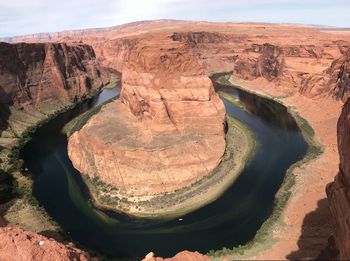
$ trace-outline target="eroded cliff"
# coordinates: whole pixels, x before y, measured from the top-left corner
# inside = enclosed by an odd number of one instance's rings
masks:
[[[94,50],[90,46],[82,44],[48,43],[37,43],[33,44],[21,43],[16,44],[0,43],[0,104],[1,108],[0,113],[0,146],[6,153],[1,153],[2,157],[2,161],[7,162],[6,156],[19,137],[27,128],[32,126],[56,112],[71,104],[76,102],[99,90],[107,80],[109,75],[97,64]]]
[[[175,41],[186,42],[200,59],[208,72],[215,71],[233,71],[233,75],[239,78],[250,81],[260,81],[264,80],[286,90],[291,94],[298,92],[309,97],[332,96],[344,100],[350,92],[347,87],[348,77],[344,71],[348,63],[349,57],[348,50],[350,42],[332,39],[333,35],[329,39],[325,39],[326,34],[318,33],[311,29],[302,28],[297,32],[292,32],[292,28],[286,28],[285,32],[280,31],[276,28],[266,28],[265,35],[259,35],[257,29],[246,33],[192,32],[175,33],[170,37]],[[292,33],[295,38],[291,42],[287,33]],[[311,42],[310,37],[315,37]],[[270,34],[276,32],[275,36]]]

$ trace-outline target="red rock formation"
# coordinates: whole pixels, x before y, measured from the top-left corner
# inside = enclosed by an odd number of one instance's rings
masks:
[[[310,28],[298,28],[299,31],[292,27],[279,28],[275,26],[262,28],[251,26],[250,28],[246,25],[247,30],[245,34],[236,31],[222,33],[209,31],[205,32],[188,32],[174,33],[171,37],[174,41],[187,42],[193,51],[199,58],[208,72],[216,71],[233,71],[233,75],[239,78],[252,81],[262,79],[288,90],[291,93],[299,92],[306,96],[312,97],[329,95],[342,98],[346,83],[346,75],[342,76],[344,84],[340,86],[338,74],[342,65],[346,60],[346,51],[350,44],[346,41],[340,41],[333,35],[322,33]],[[293,35],[293,41],[289,38]],[[311,42],[310,37],[314,38]]]
[[[339,172],[335,179],[335,181],[327,186],[327,194],[330,206],[331,213],[333,218],[332,219],[334,230],[334,236],[336,245],[340,252],[339,258],[342,260],[350,260],[350,119],[350,99],[348,99],[344,106],[338,122],[338,146],[340,159]]]
[[[16,44],[0,43],[0,149],[8,153],[13,145],[16,143],[17,139],[25,129],[34,125],[40,121],[47,118],[51,114],[98,91],[108,80],[110,72],[101,68],[97,63],[94,51],[90,46],[82,44],[48,43],[40,43],[32,44],[20,43]],[[6,162],[7,160],[5,155],[0,153],[0,161]]]
[[[345,101],[348,96],[349,98],[350,92],[350,47],[347,51],[343,50],[343,55],[338,59],[334,61],[330,67],[326,72],[330,75],[330,80],[328,84],[330,86],[334,86],[333,88],[334,96],[341,99]]]
[[[206,75],[195,57],[188,51],[188,47],[181,43],[171,41],[167,37],[155,42],[150,40],[141,41],[130,50],[129,61],[124,67],[122,85],[121,99],[104,107],[99,114],[95,115],[80,131],[73,134],[69,141],[69,156],[76,168],[93,179],[97,177],[105,183],[110,184],[123,191],[124,195],[151,196],[161,193],[170,192],[188,186],[209,174],[220,162],[225,149],[224,126],[225,110],[222,102],[215,92],[210,80]]]
[[[29,105],[36,107],[41,107],[50,103],[59,101],[64,104],[69,102],[76,101],[89,94],[91,90],[99,89],[103,84],[101,76],[101,72],[95,61],[95,55],[93,50],[90,46],[84,45],[68,45],[63,43],[33,44],[28,44],[24,43],[14,44],[0,43],[0,88],[6,95],[0,97],[2,103],[7,103],[11,102],[20,106]]]
[[[76,248],[72,245],[65,245],[52,239],[49,239],[43,236],[17,228],[5,227],[7,228],[0,228],[0,260],[5,261],[43,261],[41,260],[64,261],[71,260],[78,261],[91,260],[88,254],[83,251]]]

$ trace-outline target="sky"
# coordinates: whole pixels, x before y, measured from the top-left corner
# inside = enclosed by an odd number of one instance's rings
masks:
[[[160,19],[200,20],[222,22],[259,22],[312,24],[345,27],[350,27],[350,0],[199,0],[195,1],[187,0],[57,0],[0,0],[0,37],[28,34],[42,32],[53,32],[66,30],[113,26],[134,21]]]

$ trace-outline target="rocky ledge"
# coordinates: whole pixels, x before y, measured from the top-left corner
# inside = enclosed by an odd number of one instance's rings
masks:
[[[130,52],[129,61],[123,70],[121,98],[103,107],[99,113],[93,116],[81,130],[70,136],[68,148],[69,156],[75,167],[93,184],[105,184],[105,191],[94,191],[97,193],[117,191],[123,201],[135,195],[143,200],[159,194],[172,192],[191,185],[209,174],[220,163],[225,150],[225,135],[224,131],[225,111],[222,101],[215,92],[210,80],[205,74],[197,60],[190,52],[186,44],[172,41],[168,37],[160,41],[152,42],[148,40],[140,41]]]
[[[91,260],[88,254],[83,251],[76,248],[71,244],[65,245],[56,241],[34,233],[18,228],[4,227],[6,228],[0,228],[0,260],[5,261],[15,261],[19,260],[38,261],[44,260],[61,261],[73,260],[78,261],[84,261]]]

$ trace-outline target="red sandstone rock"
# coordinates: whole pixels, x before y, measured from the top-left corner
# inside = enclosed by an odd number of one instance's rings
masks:
[[[77,261],[82,260],[91,260],[88,254],[70,245],[66,245],[59,243],[52,239],[49,239],[43,236],[17,228],[5,227],[7,228],[0,228],[0,260],[5,261],[40,261],[44,260],[57,261],[63,261],[72,260]]]
[[[331,71],[333,61],[342,57],[350,45],[350,35],[343,32],[332,33],[319,30],[315,28],[289,25],[216,23],[176,21],[170,20],[157,20],[159,21],[138,22],[116,27],[93,30],[81,30],[58,33],[31,35],[6,39],[10,41],[37,41],[43,39],[74,41],[81,41],[91,44],[94,48],[101,64],[122,71],[124,66],[129,60],[130,51],[141,39],[150,38],[155,42],[167,36],[173,41],[187,43],[193,55],[197,56],[207,72],[233,71],[236,76],[250,80],[257,79],[265,79],[272,82],[276,87],[287,90],[291,93],[300,92],[304,95],[311,97],[323,95],[342,96],[346,97],[342,87],[338,89],[337,84],[329,84],[337,81],[337,75]]]
[[[19,106],[30,105],[37,107],[41,107],[50,103],[59,101],[64,104],[65,103],[78,100],[90,93],[91,90],[95,90],[103,86],[103,82],[101,77],[101,71],[96,63],[94,51],[90,46],[84,45],[69,45],[62,43],[48,43],[28,44],[24,43],[14,44],[0,43],[0,87],[6,95],[0,97],[2,103],[14,103]]]
[[[107,82],[110,72],[100,67],[97,62],[94,51],[91,46],[83,44],[49,43],[35,43],[31,44],[23,43],[14,44],[0,43],[0,149],[4,148],[9,151],[23,131],[61,109],[76,102],[97,91]],[[5,157],[0,156],[0,164],[7,161]]]

